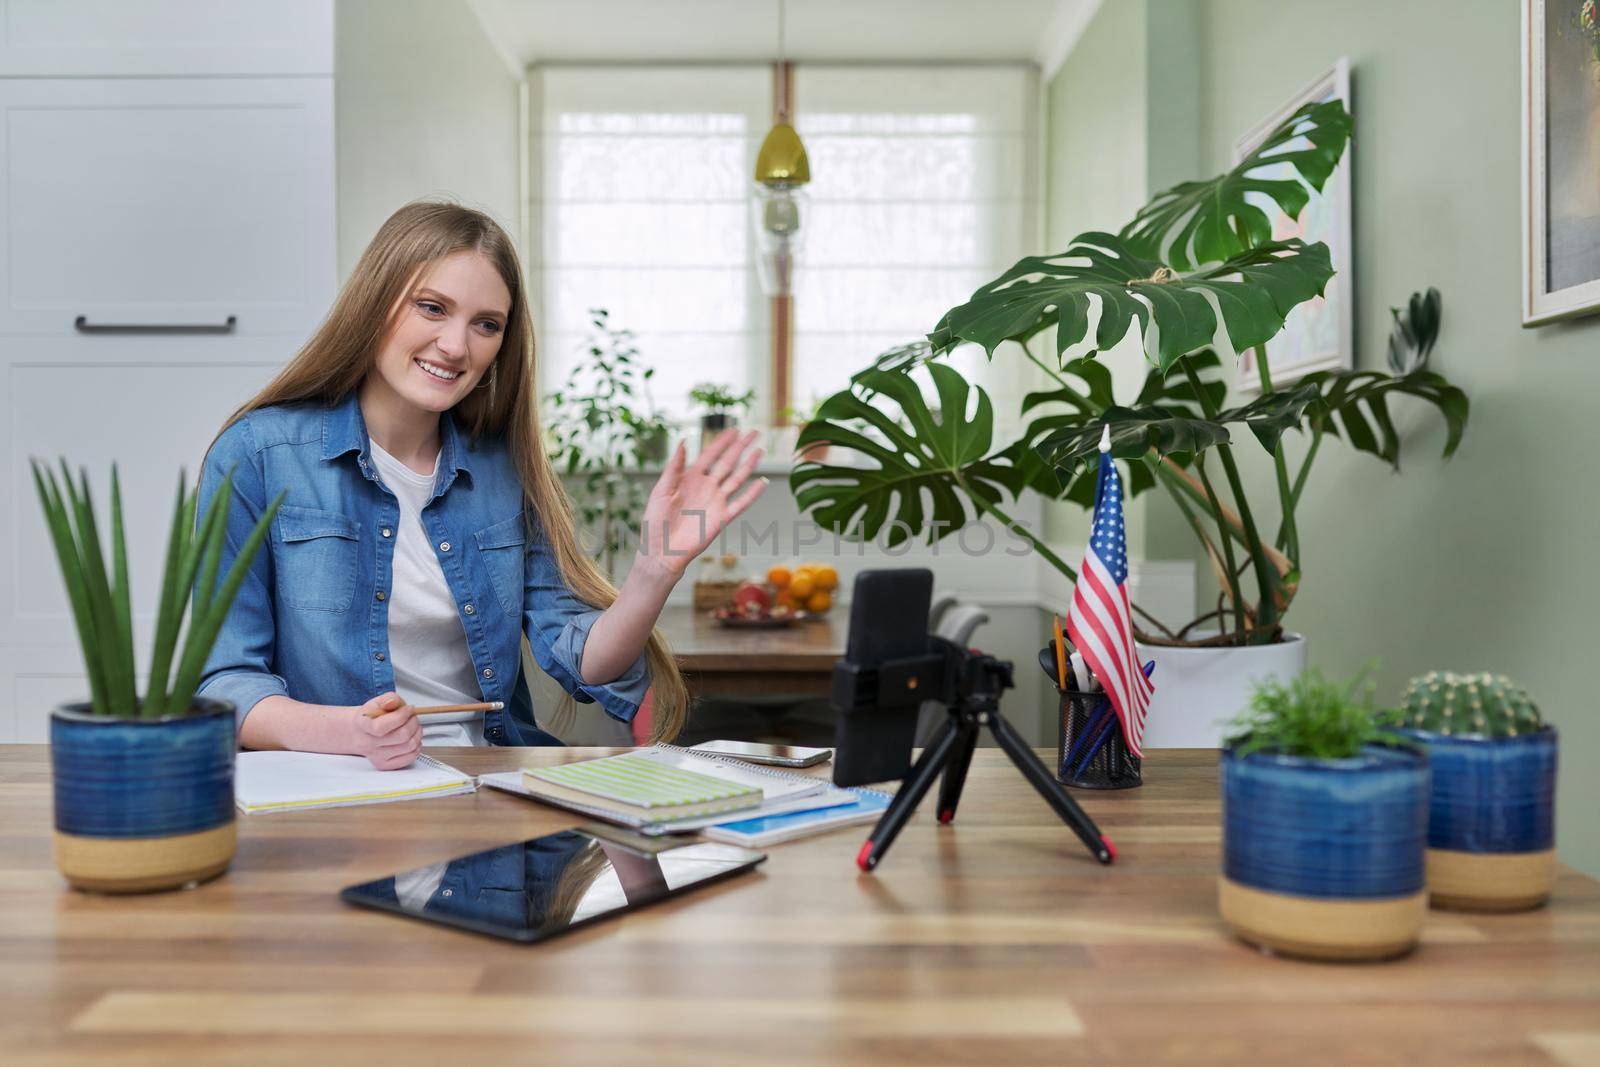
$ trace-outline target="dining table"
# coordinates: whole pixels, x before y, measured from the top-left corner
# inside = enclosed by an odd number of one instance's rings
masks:
[[[695,697],[826,696],[830,690],[833,664],[843,655],[848,621],[833,612],[810,616],[781,627],[725,626],[709,613],[683,605],[668,605],[658,621]]]

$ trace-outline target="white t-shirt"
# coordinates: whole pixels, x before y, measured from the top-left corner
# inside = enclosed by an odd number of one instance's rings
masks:
[[[371,454],[385,485],[396,495],[400,513],[393,554],[393,583],[387,598],[390,657],[398,695],[412,706],[467,703],[483,701],[458,610],[419,514],[433,493],[437,469],[425,475],[415,472],[371,441]],[[425,745],[485,745],[481,713],[457,722],[424,722]]]

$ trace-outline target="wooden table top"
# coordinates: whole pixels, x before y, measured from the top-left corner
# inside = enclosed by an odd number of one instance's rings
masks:
[[[717,1064],[828,1062],[1014,1064],[1590,1064],[1600,1055],[1600,884],[1562,868],[1549,908],[1509,917],[1430,913],[1422,947],[1406,959],[1381,965],[1318,964],[1266,957],[1228,937],[1215,914],[1219,826],[1214,752],[1153,751],[1141,790],[1084,796],[1084,805],[1121,850],[1114,867],[1098,867],[996,750],[979,750],[956,824],[940,828],[926,812],[913,819],[874,876],[858,874],[852,860],[867,831],[858,827],[775,847],[757,871],[541,945],[519,946],[347,906],[335,897],[342,886],[573,825],[573,816],[489,789],[464,797],[241,818],[239,855],[227,876],[191,891],[126,898],[70,892],[52,867],[48,751],[44,746],[0,746],[0,1060],[7,1064],[496,1064],[522,1062]],[[586,757],[606,749],[434,749],[434,754],[472,773]]]
[[[753,672],[778,671],[811,671],[828,674],[839,657],[843,655],[848,618],[836,618],[838,610],[780,629],[738,629],[721,625],[706,615],[686,606],[672,605],[664,610],[658,624],[684,671]]]

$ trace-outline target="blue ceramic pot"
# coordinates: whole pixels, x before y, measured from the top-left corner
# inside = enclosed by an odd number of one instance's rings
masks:
[[[1264,752],[1240,757],[1230,750],[1222,754],[1223,856],[1221,903],[1224,918],[1244,940],[1291,954],[1325,958],[1380,958],[1404,953],[1415,944],[1426,909],[1425,854],[1429,789],[1428,759],[1421,749],[1372,747],[1349,759],[1317,760]]]
[[[196,699],[192,714],[149,720],[120,719],[92,714],[87,705],[63,705],[51,716],[51,750],[54,784],[57,865],[74,887],[103,892],[137,892],[171,888],[212,878],[225,871],[235,851],[233,779],[236,743],[234,706],[225,702]]]
[[[1434,905],[1472,910],[1516,910],[1540,906],[1548,897],[1555,875],[1554,837],[1558,734],[1549,726],[1536,733],[1500,738],[1471,735],[1443,735],[1411,728],[1400,732],[1428,748],[1433,768],[1428,844],[1428,884]]]

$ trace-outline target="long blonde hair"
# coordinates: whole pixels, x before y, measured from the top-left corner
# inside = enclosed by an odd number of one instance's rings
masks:
[[[231,415],[222,430],[253,410],[271,405],[315,400],[331,406],[343,400],[368,374],[392,324],[392,311],[430,263],[463,250],[477,252],[493,263],[512,298],[500,348],[482,387],[471,392],[451,410],[458,426],[474,439],[487,435],[505,437],[532,521],[536,520],[567,587],[577,598],[596,608],[609,608],[618,594],[578,542],[569,499],[546,454],[538,413],[534,332],[516,249],[505,231],[485,214],[451,203],[418,200],[401,208],[386,221],[368,245],[319,329],[270,383]],[[652,741],[674,738],[684,721],[688,696],[685,682],[659,629],[650,636],[646,653],[651,672]]]

